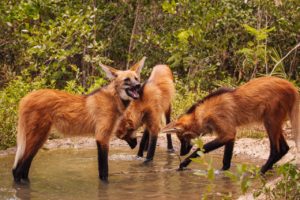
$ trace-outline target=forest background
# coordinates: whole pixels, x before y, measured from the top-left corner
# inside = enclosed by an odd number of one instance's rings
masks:
[[[143,81],[147,78],[153,66],[157,64],[169,64],[176,78],[177,96],[174,102],[173,117],[177,116],[191,105],[195,101],[214,89],[222,86],[235,87],[253,78],[268,75],[278,76],[289,80],[296,85],[300,86],[300,15],[300,0],[294,0],[188,0],[160,0],[156,1],[144,0],[38,0],[1,0],[0,5],[0,139],[0,149],[5,149],[15,145],[17,110],[19,100],[30,91],[42,88],[54,88],[77,94],[87,93],[106,84],[107,80],[99,67],[99,62],[121,69],[125,69],[131,64],[147,55],[146,65],[143,71]]]

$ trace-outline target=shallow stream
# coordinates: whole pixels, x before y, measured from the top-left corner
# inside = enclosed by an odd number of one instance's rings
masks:
[[[50,200],[109,199],[129,199],[133,200],[142,199],[200,199],[204,193],[208,194],[216,199],[221,199],[220,193],[226,193],[231,192],[234,198],[240,195],[240,189],[228,178],[222,174],[218,174],[213,182],[213,187],[212,192],[208,190],[209,181],[204,177],[195,175],[194,172],[200,169],[204,170],[205,167],[193,162],[190,166],[191,170],[179,171],[176,170],[179,164],[179,158],[174,154],[170,154],[163,149],[157,148],[157,152],[153,163],[146,165],[142,164],[142,159],[135,159],[135,152],[125,147],[121,149],[116,148],[110,150],[109,173],[109,184],[104,184],[99,181],[98,177],[96,149],[76,149],[40,151],[32,163],[30,174],[31,185],[15,185],[12,178],[11,169],[13,163],[14,155],[10,155],[5,157],[0,157],[0,199],[46,199]],[[222,160],[220,155],[209,155],[213,158],[214,164],[217,169],[221,167]],[[247,160],[241,161],[233,158],[233,163],[242,162],[247,162]],[[230,171],[234,172],[235,163]]]

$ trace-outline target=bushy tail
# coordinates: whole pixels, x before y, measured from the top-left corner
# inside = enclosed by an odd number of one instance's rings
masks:
[[[17,149],[15,157],[14,166],[13,164],[13,169],[15,169],[16,168],[18,163],[23,156],[25,151],[26,143],[26,136],[24,131],[24,127],[22,125],[21,115],[18,122],[17,139]]]
[[[292,132],[294,136],[295,141],[297,150],[296,153],[296,162],[299,166],[300,164],[300,98],[299,94],[297,94],[297,98],[293,107],[293,109],[291,113],[291,120],[292,128]]]

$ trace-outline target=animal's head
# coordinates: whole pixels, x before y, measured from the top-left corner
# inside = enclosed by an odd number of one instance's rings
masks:
[[[127,100],[138,99],[140,95],[139,96],[139,91],[141,86],[140,81],[140,75],[142,68],[143,68],[146,57],[143,57],[140,61],[135,64],[128,70],[122,71],[123,70],[118,70],[109,66],[102,64],[100,64],[101,68],[105,71],[106,75],[110,80],[114,80],[117,92],[122,100]]]
[[[118,138],[126,141],[132,150],[133,149],[136,147],[137,143],[137,139],[134,133],[135,129],[135,128],[132,121],[130,120],[128,120],[123,117],[120,122],[116,131],[116,133],[115,133]]]
[[[180,155],[182,156],[188,154],[190,151],[192,147],[191,141],[192,139],[197,137],[198,136],[197,129],[195,126],[195,119],[193,114],[184,114],[175,121],[170,123],[160,131],[164,133],[176,134],[181,143]]]

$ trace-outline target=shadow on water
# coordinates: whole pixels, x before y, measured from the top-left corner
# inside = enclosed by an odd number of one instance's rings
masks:
[[[177,156],[158,148],[154,162],[144,165],[142,159],[135,159],[135,152],[125,148],[121,149],[113,149],[110,151],[109,172],[109,184],[102,183],[98,179],[96,150],[78,150],[74,149],[62,150],[43,151],[39,153],[33,162],[30,173],[31,183],[18,185],[13,183],[11,172],[11,167],[14,159],[12,154],[6,157],[0,158],[0,199],[60,199],[64,200],[91,199],[133,199],[150,199],[154,198],[163,199],[200,199],[203,194],[206,190],[209,183],[204,177],[194,175],[195,169],[205,169],[205,167],[194,163],[191,166],[191,170],[181,171],[177,171],[179,161]],[[220,193],[226,193],[231,192],[235,197],[239,195],[239,188],[227,178],[221,174],[216,176],[214,183],[214,189]],[[215,166],[218,170],[222,162],[220,156],[216,155],[212,155]],[[212,192],[211,195],[216,197],[216,192]],[[233,162],[239,162],[235,158]]]

